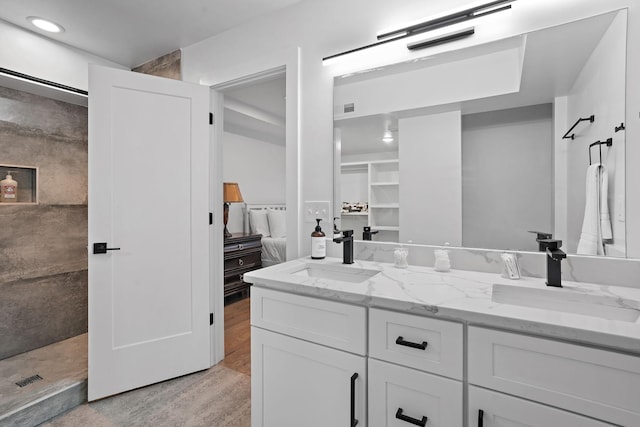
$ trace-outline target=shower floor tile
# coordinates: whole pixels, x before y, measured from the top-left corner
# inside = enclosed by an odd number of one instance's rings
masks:
[[[0,424],[14,414],[29,405],[47,397],[83,383],[87,381],[87,333],[12,357],[0,361]],[[34,376],[28,384],[21,387],[15,384]]]

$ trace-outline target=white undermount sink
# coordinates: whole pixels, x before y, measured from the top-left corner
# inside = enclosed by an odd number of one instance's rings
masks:
[[[640,315],[640,302],[615,296],[587,294],[564,288],[555,288],[547,287],[536,288],[513,285],[494,284],[492,290],[492,301],[498,303],[557,311],[584,315],[606,319],[630,322],[636,322]]]
[[[351,265],[331,265],[315,263],[308,263],[289,272],[291,274],[299,276],[309,277],[339,281],[351,283],[360,283],[369,279],[381,271],[373,269],[368,269]]]

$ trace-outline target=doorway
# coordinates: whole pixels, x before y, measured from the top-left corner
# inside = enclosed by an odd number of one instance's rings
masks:
[[[285,67],[240,79],[220,90],[221,95],[223,132],[221,138],[222,180],[224,184],[223,201],[228,209],[226,228],[228,232],[224,238],[224,294],[225,366],[246,374],[250,374],[250,286],[241,280],[244,273],[273,264],[286,261],[286,158],[286,74]]]

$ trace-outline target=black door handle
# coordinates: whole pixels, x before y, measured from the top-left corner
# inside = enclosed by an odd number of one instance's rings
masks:
[[[109,251],[116,250],[120,250],[120,248],[108,248],[106,242],[102,242],[100,243],[94,243],[93,246],[93,254],[106,254],[108,250]]]
[[[399,407],[396,413],[396,418],[411,424],[416,425],[421,427],[425,427],[428,419],[426,416],[422,416],[421,420],[416,419],[406,415],[403,415],[403,409]]]
[[[424,350],[426,350],[428,344],[425,340],[420,344],[421,343],[417,343],[406,341],[404,340],[402,336],[400,336],[395,340],[396,344],[413,348]]]
[[[358,373],[354,373],[351,377],[351,396],[350,401],[350,427],[354,427],[358,425],[358,421],[355,417],[355,384],[356,380],[358,377]]]
[[[484,412],[481,408],[478,413],[478,427],[483,427],[483,418]]]

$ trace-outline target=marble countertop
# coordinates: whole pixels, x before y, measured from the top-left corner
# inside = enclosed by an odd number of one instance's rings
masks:
[[[339,258],[328,258],[321,260],[312,260],[307,257],[245,273],[244,280],[257,286],[354,304],[463,321],[478,325],[483,325],[599,346],[640,354],[640,321],[634,313],[640,314],[640,289],[564,281],[562,289],[547,287],[543,279],[525,277],[518,280],[510,280],[497,274],[459,270],[438,273],[431,267],[410,266],[404,269],[397,268],[392,264],[367,261],[356,261],[351,265],[344,265]],[[562,292],[588,299],[604,297],[614,310],[621,309],[631,313],[631,320],[611,320],[601,315],[580,314],[561,311],[561,308],[546,309],[496,302],[497,296],[492,297],[494,284],[529,288],[535,293],[540,290],[548,296],[550,292]],[[358,270],[363,269],[375,270],[380,272],[358,283],[292,274],[312,264],[334,268]],[[535,305],[533,297],[526,304]]]

